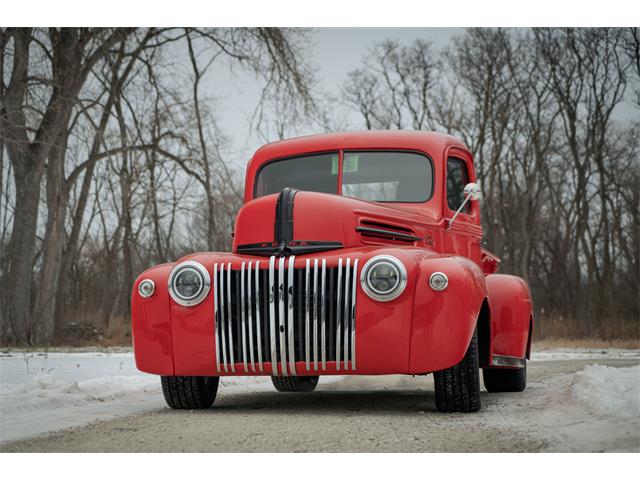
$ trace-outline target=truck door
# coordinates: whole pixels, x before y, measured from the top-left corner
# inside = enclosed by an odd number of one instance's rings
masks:
[[[445,248],[446,252],[468,257],[481,266],[481,251],[480,242],[482,238],[482,230],[480,226],[480,216],[479,201],[469,201],[463,208],[451,226],[447,225],[445,232]],[[470,154],[457,148],[447,150],[445,160],[445,167],[444,189],[445,193],[443,204],[443,216],[448,219],[452,218],[464,201],[464,188],[467,183],[477,181]]]

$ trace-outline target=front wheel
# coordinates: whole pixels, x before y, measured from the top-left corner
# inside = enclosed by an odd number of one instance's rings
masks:
[[[477,332],[474,332],[468,349],[462,361],[453,367],[434,373],[436,400],[436,408],[442,412],[474,412],[479,410],[481,406]]]
[[[272,376],[271,379],[277,391],[282,392],[313,392],[318,384],[319,376],[284,377],[278,377]]]
[[[161,381],[163,394],[166,402],[172,409],[205,409],[211,407],[215,399],[217,393],[219,382],[219,377],[187,376],[162,376]]]

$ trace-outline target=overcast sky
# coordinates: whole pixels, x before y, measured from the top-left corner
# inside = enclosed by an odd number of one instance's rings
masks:
[[[312,58],[307,60],[317,69],[317,78],[322,89],[327,92],[337,94],[349,71],[359,67],[364,54],[375,43],[390,38],[397,39],[403,43],[407,44],[418,38],[426,39],[432,41],[436,50],[445,47],[452,37],[465,33],[463,28],[320,28],[315,30],[312,36],[314,43],[311,47]],[[226,160],[244,166],[255,150],[261,145],[262,141],[249,131],[250,118],[258,102],[262,84],[252,76],[241,74],[237,69],[233,75],[220,64],[214,66],[206,78],[206,90],[218,99],[213,110],[223,132],[230,137],[231,143]],[[618,106],[614,114],[618,121],[631,121],[638,118],[638,108],[629,103]],[[353,113],[354,124],[360,119]]]
[[[418,38],[432,40],[436,49],[445,46],[452,36],[463,33],[464,29],[456,28],[317,28],[312,37],[314,41],[310,63],[316,67],[318,80],[324,90],[334,93],[338,92],[349,71],[358,67],[366,50],[375,43],[388,38],[397,39],[404,43],[409,43]],[[215,106],[216,116],[224,133],[231,137],[233,151],[230,156],[236,161],[246,162],[261,143],[248,129],[249,121],[258,101],[262,84],[249,76],[236,73],[232,75],[227,69],[218,67],[213,69],[207,79],[207,90],[219,99]]]

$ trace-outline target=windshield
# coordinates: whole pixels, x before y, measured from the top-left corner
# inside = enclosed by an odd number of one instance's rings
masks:
[[[373,201],[388,202],[406,202],[411,203],[424,202],[431,197],[433,183],[432,166],[430,160],[424,155],[411,152],[375,151],[358,152],[349,151],[343,153],[342,195]],[[255,197],[276,193],[287,187],[303,190],[327,193],[338,193],[338,174],[339,154],[331,153],[297,157],[268,163],[259,171],[255,191]]]

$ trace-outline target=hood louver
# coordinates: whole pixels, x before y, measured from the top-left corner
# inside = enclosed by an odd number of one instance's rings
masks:
[[[369,239],[377,241],[385,240],[400,243],[412,244],[422,239],[414,235],[412,230],[394,225],[391,225],[379,222],[363,221],[356,227],[356,231],[360,233],[364,239],[370,238]]]

